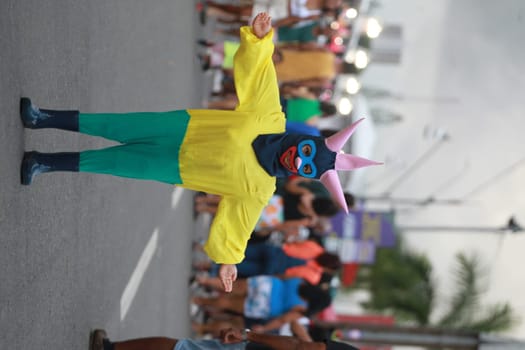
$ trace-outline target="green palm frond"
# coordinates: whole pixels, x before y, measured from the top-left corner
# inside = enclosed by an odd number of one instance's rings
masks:
[[[362,276],[362,280],[369,288],[371,295],[370,300],[362,305],[365,309],[395,316],[398,322],[426,326],[430,326],[430,316],[434,310],[435,294],[435,284],[432,277],[432,266],[426,256],[407,251],[400,241],[395,248],[378,250],[375,264],[368,268],[367,273]],[[459,253],[456,257],[456,264],[453,275],[455,282],[448,308],[439,321],[433,324],[441,328],[458,329],[485,332],[494,332],[507,330],[517,323],[517,318],[509,304],[481,305],[481,296],[486,290],[485,279],[487,275],[480,263],[478,256]]]
[[[514,313],[511,307],[508,303],[502,303],[488,306],[481,316],[471,323],[462,325],[462,328],[468,330],[482,332],[494,332],[508,330],[519,322],[518,317]]]
[[[372,268],[369,275],[370,289],[372,296],[370,301],[363,306],[370,310],[386,312],[401,320],[424,324],[428,323],[434,300],[434,287],[431,276],[433,268],[425,256],[406,251],[398,246],[397,249],[387,249],[379,250],[376,259],[376,263]]]
[[[479,258],[475,255],[467,256],[461,252],[456,255],[457,266],[454,272],[455,282],[456,288],[449,304],[449,309],[441,319],[436,324],[445,327],[452,327],[458,324],[468,323],[472,320],[479,305],[480,298],[485,289],[481,287],[480,277],[482,274],[482,270],[479,265]]]

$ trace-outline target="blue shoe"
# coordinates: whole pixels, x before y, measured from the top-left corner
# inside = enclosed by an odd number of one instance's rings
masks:
[[[49,118],[49,115],[42,114],[40,110],[32,105],[32,103],[30,99],[26,97],[22,97],[20,100],[20,116],[22,120],[24,127],[29,128],[35,128],[40,120]]]
[[[38,163],[37,158],[37,152],[34,151],[30,152],[25,152],[21,165],[21,185],[29,185],[32,183],[33,177],[44,172],[49,171],[49,168],[42,164]]]
[[[79,128],[79,112],[75,110],[56,110],[40,109],[33,105],[30,99],[26,97],[22,97],[20,100],[20,116],[23,123],[24,127],[32,129],[53,128],[78,132]]]
[[[25,152],[21,164],[20,173],[22,185],[30,185],[36,175],[49,172],[62,171],[79,172],[79,152],[48,153],[42,153],[34,151],[30,152]]]

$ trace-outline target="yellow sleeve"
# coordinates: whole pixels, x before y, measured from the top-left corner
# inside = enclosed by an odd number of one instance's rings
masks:
[[[236,264],[241,262],[244,258],[244,253],[249,239],[254,228],[267,201],[263,201],[256,198],[223,197],[220,202],[217,212],[210,228],[209,236],[204,248],[210,259],[217,263],[224,264]]]
[[[274,45],[272,41],[273,35],[273,28],[264,38],[260,39],[253,34],[251,27],[245,26],[240,28],[240,46],[234,58],[234,77],[236,90],[239,102],[236,110],[241,111],[256,111],[264,107],[264,114],[271,114],[281,112],[278,83],[272,59],[274,49]]]

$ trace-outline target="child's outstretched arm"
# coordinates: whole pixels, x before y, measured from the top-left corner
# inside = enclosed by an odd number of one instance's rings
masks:
[[[241,28],[240,36],[241,44],[234,58],[234,76],[236,89],[239,102],[236,110],[255,111],[263,106],[266,113],[281,112],[278,84],[272,58],[274,47],[272,40],[273,36],[273,31],[271,25],[271,17],[265,13],[260,13],[255,18],[251,26],[246,26]]]

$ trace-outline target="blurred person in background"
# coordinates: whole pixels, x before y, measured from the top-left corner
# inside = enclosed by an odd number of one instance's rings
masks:
[[[109,339],[106,331],[99,329],[92,332],[90,338],[90,350],[205,350],[359,350],[348,344],[329,340],[321,342],[309,342],[295,337],[264,334],[254,331],[250,331],[239,329],[226,329],[221,332],[220,340],[216,339],[208,340],[195,340],[188,338],[179,339],[163,337],[155,337],[113,341]]]
[[[244,278],[260,275],[270,275],[279,276],[287,278],[296,277],[302,278],[312,285],[316,285],[320,283],[322,274],[326,273],[334,275],[341,267],[341,262],[338,256],[334,254],[326,252],[322,246],[313,241],[307,240],[304,241],[284,243],[280,246],[265,242],[261,243],[248,244],[245,254],[245,259],[237,265],[238,273],[239,277]],[[203,286],[207,286],[216,287],[220,281],[217,277],[197,276],[196,281]]]
[[[222,330],[229,328],[237,328],[241,329],[246,328],[243,316],[227,315],[222,314],[219,319],[209,319],[204,323],[192,322],[192,330],[200,336],[210,335],[213,337],[220,337]],[[299,319],[286,323],[274,332],[267,332],[267,334],[276,334],[282,336],[292,336],[304,341],[312,342],[313,340],[308,331],[308,328],[311,321],[308,317],[302,317]]]
[[[305,315],[309,316],[317,313],[330,305],[331,299],[329,293],[319,287],[306,283],[300,278],[283,279],[275,276],[261,275],[244,279],[238,279],[235,283],[234,291],[229,294],[220,294],[214,297],[193,297],[192,300],[194,304],[207,308],[211,307],[216,310],[229,311],[245,317],[246,321],[251,324],[258,323],[251,327],[258,332],[267,332],[278,329],[284,324],[297,320]],[[216,280],[206,280],[206,286],[213,288],[220,288]]]
[[[283,25],[293,25],[305,21],[319,19],[324,11],[330,12],[338,10],[342,4],[342,0],[253,0],[251,3],[235,5],[212,1],[206,1],[209,13],[220,17],[222,23],[234,23],[238,24],[247,23],[253,15],[262,11],[266,12],[272,17],[273,21],[272,25],[276,27]]]

